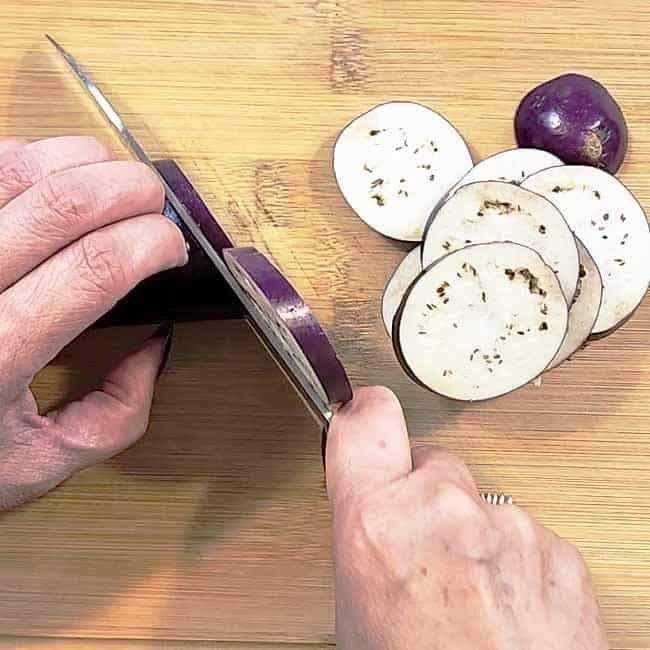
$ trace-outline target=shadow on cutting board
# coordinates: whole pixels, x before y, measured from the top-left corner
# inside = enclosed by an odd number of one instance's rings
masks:
[[[137,444],[104,465],[86,471],[35,504],[3,515],[3,552],[0,563],[4,587],[0,596],[0,625],[5,632],[15,634],[47,634],[55,630],[83,628],[84,621],[94,621],[103,607],[111,607],[162,571],[165,575],[184,567],[183,574],[219,573],[219,593],[241,588],[239,572],[229,573],[236,564],[219,558],[230,550],[244,563],[260,556],[252,549],[263,543],[269,560],[297,552],[293,537],[273,543],[276,527],[313,534],[313,509],[327,516],[318,429],[297,396],[242,320],[178,325],[169,369],[162,375],[153,408],[149,431]],[[120,328],[88,332],[65,350],[34,384],[35,391],[43,410],[92,388],[120,355],[144,339],[151,328]],[[184,588],[192,588],[194,580],[184,581],[166,605],[174,610],[185,605]],[[48,601],[47,607],[29,608],[29,618],[10,614],[22,607],[23,599]],[[260,566],[253,560],[245,579],[255,582],[256,571],[267,570],[267,560]],[[51,600],[53,591],[69,596]],[[327,522],[319,527],[327,535]]]

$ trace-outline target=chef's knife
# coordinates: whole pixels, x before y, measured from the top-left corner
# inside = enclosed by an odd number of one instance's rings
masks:
[[[332,408],[309,380],[304,371],[288,351],[279,334],[260,313],[258,308],[235,278],[224,261],[220,252],[227,237],[213,220],[197,219],[185,206],[130,131],[109,100],[93,81],[89,75],[69,53],[50,36],[46,35],[100,111],[114,128],[122,141],[137,159],[148,165],[159,177],[165,192],[164,214],[179,226],[189,240],[188,232],[214,265],[215,272],[219,273],[243,305],[249,323],[266,348],[283,371],[317,420],[326,430],[332,417]]]

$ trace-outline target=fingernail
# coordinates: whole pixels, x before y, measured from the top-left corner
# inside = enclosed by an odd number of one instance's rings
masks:
[[[326,454],[328,435],[328,427],[324,426],[321,432],[321,450],[323,469],[324,473],[326,473]]]
[[[153,334],[150,338],[153,339],[163,339],[164,343],[162,355],[156,378],[157,380],[167,367],[170,355],[171,347],[174,331],[174,321],[168,321],[170,322],[163,323]]]

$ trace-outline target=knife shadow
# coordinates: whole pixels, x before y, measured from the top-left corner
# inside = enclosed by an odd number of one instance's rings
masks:
[[[263,537],[272,534],[279,521],[271,512],[278,503],[292,505],[283,509],[287,527],[310,527],[301,508],[308,493],[313,507],[326,510],[319,431],[297,395],[242,320],[178,324],[169,369],[161,376],[147,433],[134,446],[103,465],[82,472],[38,502],[2,515],[4,547],[14,550],[0,556],[0,572],[3,576],[3,612],[20,606],[28,567],[38,567],[38,578],[31,590],[40,593],[75,592],[76,597],[51,600],[46,608],[30,609],[30,619],[0,617],[6,634],[48,634],[57,629],[78,628],[83,620],[93,621],[97,612],[160,573],[183,565],[189,571],[205,570],[204,557],[218,553],[223,539],[236,544],[241,530],[246,528]],[[67,348],[35,381],[34,390],[43,411],[83,394],[97,384],[116,359],[148,335],[150,328],[138,327],[88,331]],[[212,567],[225,573],[227,584],[237,585],[237,575],[228,574],[229,567]],[[168,606],[172,609],[183,606],[172,594]]]

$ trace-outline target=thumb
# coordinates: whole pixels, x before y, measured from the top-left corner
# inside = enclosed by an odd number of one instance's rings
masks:
[[[326,468],[328,493],[334,504],[350,495],[355,495],[379,488],[410,473],[412,469],[412,463],[408,433],[401,406],[397,398],[389,389],[381,387],[371,387],[356,390],[353,400],[340,409],[334,416],[328,433],[326,455]]]
[[[101,389],[93,391],[80,400],[68,404],[58,410],[48,414],[49,419],[56,424],[67,452],[76,462],[79,470],[107,459],[129,447],[142,436],[148,427],[150,411],[156,382],[167,361],[173,337],[173,324],[162,327],[138,349],[127,356],[113,368],[104,380]]]

